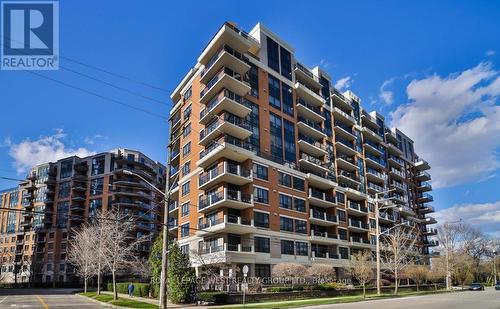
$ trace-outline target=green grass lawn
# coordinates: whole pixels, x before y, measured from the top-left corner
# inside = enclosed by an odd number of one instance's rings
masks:
[[[114,301],[113,299],[113,295],[107,294],[102,294],[98,296],[97,296],[95,292],[89,292],[85,293],[80,293],[79,295],[85,296],[103,302],[111,304],[117,306],[131,308],[157,309],[158,307],[159,306],[143,302],[130,299],[119,298],[118,300]]]

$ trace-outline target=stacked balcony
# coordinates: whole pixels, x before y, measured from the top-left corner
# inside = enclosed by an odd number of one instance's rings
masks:
[[[230,67],[233,71],[243,76],[250,68],[250,64],[249,66],[246,62],[246,57],[242,55],[242,53],[234,49],[230,45],[225,44],[210,58],[201,73],[200,78],[200,83],[206,84],[212,76],[222,68],[226,66]]]
[[[368,152],[376,156],[382,156],[385,152],[385,150],[383,146],[377,142],[371,141],[373,140],[364,139],[364,144],[365,152]]]
[[[402,204],[408,204],[408,197],[405,195],[400,194],[396,193],[391,193],[390,196],[391,200],[395,202],[395,203]]]
[[[407,216],[415,216],[415,211],[410,207],[406,205],[403,205],[398,208],[400,214]]]
[[[308,196],[309,200],[309,204],[312,206],[317,206],[325,208],[332,207],[336,206],[337,204],[336,196],[332,194],[330,194],[324,191],[313,187],[309,187],[309,194]]]
[[[230,160],[238,162],[242,162],[250,158],[253,154],[252,145],[242,140],[229,135],[223,135],[217,140],[213,141],[205,147],[205,148],[200,154],[200,159],[197,163],[198,166],[205,168],[220,160],[222,158],[226,158]]]
[[[426,204],[421,204],[419,208],[419,212],[423,214],[431,213],[435,212],[435,211],[434,207]]]
[[[336,135],[336,137],[340,137],[346,140],[353,141],[356,137],[353,130],[352,125],[353,124],[346,124],[341,121],[337,120],[336,120],[334,124],[334,128]]]
[[[397,145],[399,141],[398,140],[397,135],[395,133],[388,129],[386,129],[384,133],[386,141],[387,142],[393,143],[393,144]]]
[[[365,232],[369,231],[369,226],[368,224],[356,219],[349,218],[348,227],[349,230],[355,232]]]
[[[306,67],[300,63],[299,64],[298,62],[294,64],[294,71],[296,79],[300,82],[308,87],[317,91],[321,89],[322,85],[317,81],[317,77],[315,77],[313,73]]]
[[[320,87],[316,89],[299,81],[298,80],[295,84],[295,88],[297,93],[300,98],[302,98],[313,105],[319,107],[323,106],[324,105],[326,101],[318,94],[319,92]]]
[[[322,142],[317,139],[312,138],[306,135],[299,133],[298,140],[298,145],[300,150],[306,153],[317,157],[324,156],[328,154],[326,147]]]
[[[365,140],[369,140],[374,142],[377,143],[383,142],[383,137],[381,137],[378,133],[374,132],[371,128],[367,127],[362,127],[362,132],[364,139]]]
[[[298,115],[309,119],[316,122],[321,122],[325,120],[322,113],[321,108],[315,105],[314,105],[302,98],[298,98],[296,104]]]
[[[343,110],[349,111],[349,114],[353,109],[350,103],[346,97],[336,89],[334,88],[333,87],[331,96],[332,102],[334,107],[337,107]]]
[[[254,232],[256,231],[253,220],[248,220],[244,218],[237,216],[223,215],[223,217],[218,219],[210,219],[203,221],[198,224],[198,230],[196,233],[197,236],[203,236],[212,233],[222,233],[220,232],[235,234],[244,234]]]
[[[417,195],[417,202],[420,203],[425,203],[432,202],[433,200],[433,196],[427,193],[421,193]]]
[[[397,143],[395,144],[391,142],[387,142],[389,143],[386,143],[386,147],[390,155],[401,156],[403,155],[403,152],[398,148]]]
[[[204,104],[208,103],[224,89],[228,89],[237,95],[243,96],[249,92],[252,89],[246,79],[240,74],[228,67],[223,67],[219,72],[208,81],[204,89],[200,93],[200,103]]]
[[[381,156],[377,156],[370,153],[365,153],[365,162],[367,166],[371,167],[380,169],[384,169],[386,165],[383,157]]]
[[[389,173],[393,179],[395,178],[401,180],[399,181],[405,180],[405,176],[402,170],[399,169],[394,167],[392,167],[389,169]]]
[[[428,224],[436,224],[437,222],[438,221],[434,218],[429,216],[430,217],[426,217],[424,218],[422,223],[427,225]]]
[[[327,244],[343,244],[343,245],[347,244],[347,238],[343,238],[336,234],[332,233],[315,231],[316,230],[311,229],[309,238],[311,242],[316,243],[329,245]]]
[[[358,169],[358,167],[355,160],[355,156],[350,156],[340,153],[338,153],[336,158],[337,166],[342,169],[351,172],[356,172]]]
[[[427,192],[432,190],[432,185],[430,183],[426,182],[420,182],[417,186],[417,190],[420,192]]]
[[[393,180],[390,185],[392,190],[393,188],[395,191],[400,193],[403,194],[407,191],[407,189],[406,185],[400,182]]]
[[[339,183],[340,185],[344,184],[348,184],[348,188],[349,187],[356,189],[360,184],[360,179],[358,175],[354,172],[343,170],[339,168],[338,171],[338,175]]]
[[[425,171],[421,171],[416,174],[416,180],[419,181],[427,181],[431,179],[431,177],[429,173]]]
[[[433,228],[423,228],[422,230],[422,234],[428,236],[432,236],[437,235],[438,232],[437,229]]]
[[[355,119],[351,114],[352,113],[348,113],[337,107],[333,107],[332,111],[336,120],[342,120],[342,121],[353,125],[356,124],[356,120]]]
[[[352,215],[361,216],[363,216],[368,214],[368,208],[360,203],[355,202],[350,200],[348,200],[347,207],[347,212]]]
[[[243,118],[247,116],[251,113],[251,109],[247,106],[242,96],[239,95],[231,91],[226,89],[222,89],[219,93],[212,98],[205,106],[205,107],[200,113],[200,123],[204,125],[208,124],[212,120],[219,114],[223,111],[226,111],[236,116]]]
[[[351,236],[350,239],[350,245],[354,248],[369,248],[374,247],[372,246],[376,244],[373,244],[369,241],[371,240],[364,239],[363,237],[355,236]]]
[[[199,201],[199,211],[204,213],[209,212],[222,207],[225,207],[237,209],[244,209],[248,208],[253,207],[253,198],[252,194],[244,193],[238,190],[231,190],[225,187],[217,190],[218,191],[211,192],[201,197]]]
[[[352,156],[357,154],[357,151],[352,140],[347,140],[336,136],[335,141],[335,145],[337,150],[337,154],[340,150],[344,154]]]
[[[332,215],[322,211],[315,209],[310,209],[310,212],[309,221],[313,224],[324,226],[333,226],[338,224],[338,220],[337,216]]]
[[[227,134],[232,136],[238,139],[243,140],[251,136],[250,126],[247,121],[239,117],[229,113],[225,112],[200,131],[200,137],[199,144],[205,146],[222,134]]]
[[[415,168],[419,171],[424,171],[430,169],[430,166],[428,162],[422,159],[417,159],[415,163],[414,162]]]
[[[375,194],[386,191],[385,190],[385,188],[383,186],[373,183],[369,181],[367,184],[368,184],[367,188],[369,193]]]
[[[225,161],[210,169],[203,173],[199,177],[199,184],[198,182],[199,189],[204,190],[224,182],[240,186],[247,184],[252,182],[252,171],[244,168],[240,165]]]
[[[389,155],[388,157],[388,161],[391,165],[392,166],[396,166],[394,167],[399,168],[403,166],[404,165],[404,161],[400,158],[396,156],[392,155]]]
[[[384,173],[379,171],[374,168],[370,167],[367,167],[366,172],[366,177],[369,181],[374,182],[378,184],[384,184],[387,177]]]
[[[315,122],[309,119],[299,116],[297,125],[299,133],[306,135],[315,139],[319,139],[326,138],[326,135],[324,130],[322,127],[321,122]]]
[[[423,245],[426,247],[432,247],[439,246],[439,242],[436,240],[429,240],[427,239],[423,241]]]
[[[385,212],[379,212],[379,218],[380,222],[385,223],[394,223],[395,221],[395,216],[393,214]]]
[[[299,158],[299,162],[300,166],[308,170],[311,170],[320,173],[326,173],[330,170],[327,162],[325,162],[323,157],[318,158],[305,153],[301,153]]]

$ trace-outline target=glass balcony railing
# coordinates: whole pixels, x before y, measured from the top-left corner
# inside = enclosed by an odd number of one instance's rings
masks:
[[[315,113],[321,116],[322,116],[322,113],[320,108],[316,106],[313,105],[305,100],[301,98],[298,98],[296,103],[304,106]]]
[[[298,119],[299,122],[302,122],[316,130],[324,134],[325,134],[324,130],[321,126],[321,125],[303,117],[299,116]]]
[[[386,179],[386,175],[370,167],[367,168],[367,173],[377,176],[379,178]]]
[[[216,107],[222,100],[226,98],[244,106],[248,107],[248,105],[244,99],[240,96],[231,91],[227,90],[228,89],[224,89],[221,91],[211,99],[209,103],[207,103],[205,109],[203,109],[200,113],[200,119],[201,119]]]
[[[339,137],[336,137],[336,142],[338,142],[354,150],[355,150],[354,146],[352,142],[353,141],[349,141]]]
[[[221,125],[226,122],[226,123],[230,123],[239,127],[243,128],[247,130],[250,130],[250,126],[248,122],[244,119],[229,113],[223,113],[222,115],[210,124],[204,129],[200,132],[200,140],[204,139],[206,136],[213,132]]]
[[[200,154],[200,159],[202,159],[216,149],[220,147],[223,143],[227,143],[244,149],[252,151],[254,149],[253,148],[252,144],[246,142],[236,138],[228,135],[224,135],[216,141],[211,142]]]
[[[298,69],[299,70],[305,74],[312,79],[314,79],[314,76],[312,72],[310,71],[305,67],[301,64],[297,62],[297,63],[294,64],[294,69]]]
[[[340,128],[347,132],[348,133],[352,135],[354,135],[354,131],[353,131],[352,127],[350,127],[338,121],[335,121],[335,126]]]
[[[328,167],[327,163],[322,160],[307,154],[303,153],[301,153],[300,158],[316,165],[321,167],[328,168]]]
[[[207,92],[221,79],[226,75],[231,77],[241,82],[247,82],[247,78],[244,77],[240,74],[234,71],[227,67],[223,67],[206,85],[204,89],[200,92],[200,98],[204,97]]]
[[[348,178],[354,181],[358,182],[360,181],[359,176],[358,176],[354,173],[339,169],[338,174],[340,175],[338,176],[343,176]]]
[[[235,175],[243,177],[250,177],[251,171],[244,169],[239,165],[227,162],[223,162],[223,163],[208,171],[203,173],[199,176],[199,185],[201,186],[205,184],[215,178],[225,173],[229,173]]]
[[[351,157],[343,154],[338,154],[337,157],[339,159],[341,159],[354,165],[356,165],[356,163],[354,157],[355,156]]]
[[[382,145],[374,143],[374,142],[369,140],[365,140],[364,143],[365,144],[370,146],[380,152],[384,153],[385,151],[384,147]]]
[[[403,163],[405,162],[401,159],[395,156],[391,155],[390,154],[389,159],[401,165],[405,164]]]
[[[368,208],[366,206],[362,205],[359,203],[354,202],[349,200],[348,203],[348,208],[358,211],[366,213],[368,213]]]
[[[365,154],[365,156],[366,158],[371,160],[385,167],[386,166],[385,161],[381,158],[375,156],[371,154]]]
[[[215,63],[221,55],[225,52],[244,62],[246,61],[246,57],[245,57],[239,52],[235,50],[231,47],[229,45],[225,44],[217,51],[207,63],[201,73],[201,76],[204,76],[210,69]]]
[[[349,220],[349,225],[350,227],[354,227],[356,228],[368,230],[369,229],[369,225],[368,224],[358,220],[355,220],[351,218]]]
[[[300,140],[304,141],[309,144],[326,151],[327,150],[325,145],[321,143],[317,140],[301,133],[299,133],[298,140]]]

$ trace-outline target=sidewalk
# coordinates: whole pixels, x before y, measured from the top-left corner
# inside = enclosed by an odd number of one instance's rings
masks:
[[[158,305],[158,300],[153,298],[146,298],[142,297],[134,296],[130,298],[128,294],[118,293],[119,298],[128,299],[132,299],[134,300],[143,302],[155,305]],[[194,309],[205,309],[208,307],[204,306],[197,306],[194,304],[175,304],[168,302],[167,305],[169,308],[173,308]],[[103,291],[100,293],[105,294],[113,295],[113,292],[107,291]]]

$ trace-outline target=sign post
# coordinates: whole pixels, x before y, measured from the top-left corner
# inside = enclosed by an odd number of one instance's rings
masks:
[[[249,269],[250,268],[246,265],[244,265],[243,268],[243,272],[245,285],[243,287],[242,285],[243,291],[243,306],[245,306],[245,301],[246,285],[246,280]]]

